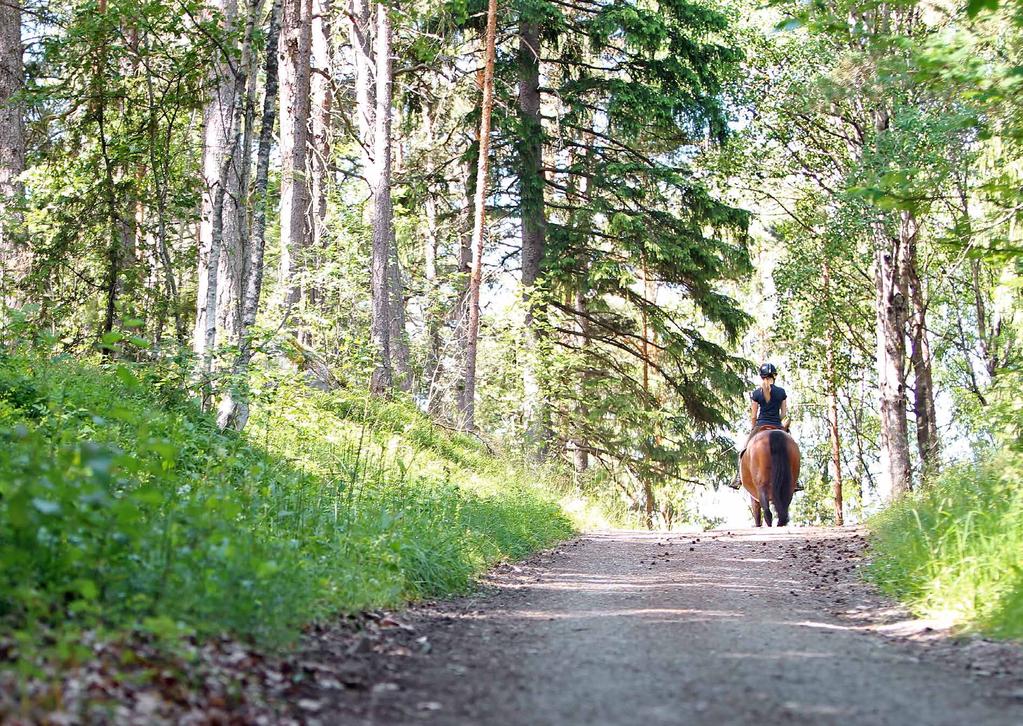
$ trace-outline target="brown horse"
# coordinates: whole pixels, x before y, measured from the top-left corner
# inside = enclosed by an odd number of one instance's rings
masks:
[[[772,514],[769,504],[773,501],[778,518],[778,526],[785,526],[789,519],[788,509],[796,487],[800,464],[800,452],[795,440],[785,431],[777,429],[760,431],[750,439],[740,463],[740,477],[743,486],[751,496],[754,521],[757,527],[762,526],[761,515],[766,518],[768,526],[772,526]]]

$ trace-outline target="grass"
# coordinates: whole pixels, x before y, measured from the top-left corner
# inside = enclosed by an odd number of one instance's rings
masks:
[[[96,365],[24,354],[0,355],[0,635],[26,644],[46,639],[73,645],[82,631],[143,631],[165,636],[229,634],[264,646],[288,643],[305,624],[341,612],[398,605],[411,599],[464,591],[481,571],[503,558],[517,558],[571,535],[569,519],[528,472],[489,451],[476,439],[437,428],[409,403],[373,401],[354,393],[321,394],[296,383],[265,381],[244,435],[220,432],[183,392],[185,380],[172,365]]]
[[[1023,485],[1023,455],[1006,451],[991,456],[977,466],[963,465],[948,471],[929,487],[894,504],[869,522],[872,554],[871,577],[887,592],[907,602],[918,614],[952,620],[962,626],[1004,638],[1023,638]]]

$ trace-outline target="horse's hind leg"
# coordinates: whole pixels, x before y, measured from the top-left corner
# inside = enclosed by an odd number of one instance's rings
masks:
[[[756,499],[751,497],[751,508],[754,520],[755,527],[762,527],[762,510],[760,502]]]
[[[759,487],[759,507],[762,509],[764,518],[766,519],[767,525],[769,527],[773,526],[773,516],[770,508],[769,499],[766,487]]]

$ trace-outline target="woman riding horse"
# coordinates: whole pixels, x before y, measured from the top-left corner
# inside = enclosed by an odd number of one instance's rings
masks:
[[[800,459],[798,447],[788,432],[786,391],[775,384],[777,369],[772,363],[765,363],[760,367],[761,387],[751,393],[751,419],[752,431],[740,455],[739,480],[751,495],[755,525],[761,527],[761,516],[766,517],[769,527],[772,523],[772,515],[769,504],[773,502],[778,515],[779,527],[788,523],[788,507],[797,484]]]

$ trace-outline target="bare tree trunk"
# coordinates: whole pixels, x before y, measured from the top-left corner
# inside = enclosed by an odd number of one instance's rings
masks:
[[[912,305],[910,324],[911,332],[911,342],[910,359],[914,374],[914,404],[918,452],[924,474],[934,473],[938,465],[940,456],[940,442],[937,425],[932,368],[932,360],[927,334],[926,314],[927,304],[918,268],[917,247],[917,223],[911,212],[902,212],[902,238],[906,248],[905,265]]]
[[[312,17],[312,0],[283,0],[280,60],[280,139],[282,167],[280,209],[281,225],[281,251],[279,271],[279,285],[285,291],[284,304],[293,315],[298,307],[300,341],[306,339],[302,323],[303,289],[308,283],[307,256],[311,246],[311,198],[307,162],[310,117]]]
[[[258,311],[264,270],[263,263],[265,243],[266,213],[269,201],[267,190],[269,162],[278,98],[278,49],[282,0],[274,0],[268,28],[265,68],[266,83],[259,138],[253,196],[254,210],[249,239],[246,244],[247,256],[245,267],[239,352],[234,371],[236,378],[243,379],[247,372],[252,353],[251,329],[254,325]],[[218,424],[221,428],[244,429],[249,415],[249,406],[241,391],[229,390],[221,402],[218,411]]]
[[[462,424],[466,430],[475,431],[475,396],[477,352],[480,322],[480,293],[482,274],[486,217],[486,199],[490,136],[494,89],[494,67],[496,51],[496,26],[497,0],[489,0],[485,38],[485,60],[481,107],[480,130],[480,145],[476,179],[472,241],[473,254],[469,288],[469,313],[462,418]]]
[[[574,441],[573,460],[574,468],[577,473],[581,473],[589,469],[589,443],[578,429],[584,427],[590,410],[586,404],[586,385],[588,372],[584,371],[580,373],[576,388],[577,401],[575,414],[577,419]],[[579,283],[574,293],[574,308],[578,313],[576,320],[579,332],[576,342],[578,349],[583,351],[588,344],[588,320],[586,316],[586,303],[583,285]]]
[[[14,98],[23,86],[23,70],[20,3],[0,3],[0,313],[3,306],[19,306],[23,300],[18,288],[31,268],[31,254],[23,235],[21,206],[24,187],[19,178],[25,167],[25,146],[22,103]]]
[[[458,293],[455,304],[451,312],[455,325],[456,357],[464,366],[468,337],[469,280],[471,273],[472,249],[472,230],[475,218],[475,206],[477,171],[479,160],[479,127],[475,131],[476,139],[470,147],[464,170],[466,199],[464,229],[468,231],[461,236],[458,259]],[[457,419],[466,407],[466,397],[464,376],[458,376],[456,387],[454,405]],[[479,84],[482,88],[482,77]]]
[[[877,244],[875,278],[877,294],[876,307],[878,334],[878,366],[881,407],[881,427],[882,455],[887,467],[891,488],[891,497],[897,497],[911,490],[911,475],[908,444],[906,362],[907,282],[902,273],[904,266],[901,261],[904,250],[900,240],[890,238],[882,223],[878,223],[875,235]]]
[[[244,83],[239,80],[240,71],[230,59],[222,55],[214,61],[211,81],[212,95],[204,111],[203,174],[199,238],[197,310],[193,339],[193,350],[203,361],[202,368],[209,372],[217,336],[218,276],[222,246],[236,250],[239,228],[241,193],[237,163],[235,110],[238,98],[244,89]],[[237,13],[237,0],[213,0],[212,7],[222,13],[225,26],[229,29],[235,25]]]
[[[399,388],[404,391],[410,390],[412,386],[411,354],[406,329],[406,317],[404,287],[397,247],[392,225],[391,243],[388,258],[389,318],[389,337],[392,356],[392,366]]]
[[[312,65],[311,88],[312,117],[311,125],[310,172],[312,201],[311,238],[311,262],[318,267],[325,246],[324,235],[328,205],[328,182],[331,166],[331,144],[333,97],[331,79],[332,58],[331,29],[332,0],[313,0],[312,11],[311,60]],[[319,291],[311,285],[306,296],[308,304],[315,304],[320,297]]]
[[[826,361],[827,393],[829,404],[829,424],[832,454],[832,463],[834,471],[833,486],[833,499],[835,522],[836,526],[843,526],[844,522],[843,501],[843,488],[841,446],[839,434],[838,386],[834,351],[835,345],[833,331],[829,320],[826,335]],[[829,261],[825,260],[823,268],[823,288],[825,301],[830,303],[830,282],[831,274]]]
[[[424,205],[426,220],[426,226],[424,242],[424,270],[427,285],[425,311],[425,323],[428,349],[426,364],[424,368],[424,379],[427,391],[427,410],[432,416],[439,413],[440,398],[435,395],[436,381],[442,376],[441,351],[441,332],[442,320],[438,309],[440,292],[437,263],[440,236],[439,232],[436,200],[432,187],[433,176],[435,172],[432,151],[436,144],[436,134],[434,124],[434,107],[428,100],[423,109],[424,132],[428,152],[426,158],[426,175],[428,180]]]
[[[378,395],[387,392],[393,385],[391,367],[388,270],[389,252],[392,246],[391,153],[392,86],[391,69],[391,27],[387,8],[378,2],[375,6],[376,35],[375,44],[375,92],[376,99],[374,141],[374,167],[372,197],[372,221],[373,233],[371,269],[372,301],[371,337],[375,350],[376,364],[371,383],[371,391]]]
[[[373,45],[374,25],[371,10],[370,0],[351,0],[350,9],[350,40],[355,54],[356,84],[356,116],[359,139],[363,157],[363,166],[367,174],[373,174],[373,163],[376,102],[375,94],[375,67]],[[374,188],[374,180],[370,178],[370,188]]]
[[[241,55],[235,73],[234,124],[232,145],[229,150],[230,163],[226,166],[229,182],[225,187],[225,203],[222,209],[218,206],[214,213],[221,216],[222,222],[214,224],[223,231],[217,268],[216,303],[216,345],[238,345],[243,334],[242,310],[248,231],[248,204],[246,199],[250,182],[250,164],[255,108],[256,72],[253,47],[256,25],[260,18],[263,4],[262,0],[250,0],[246,13]]]
[[[523,127],[523,139],[519,141],[519,184],[522,248],[521,252],[522,278],[525,300],[525,324],[529,354],[523,369],[524,397],[524,414],[527,444],[543,457],[550,436],[547,410],[539,370],[539,353],[542,348],[542,334],[539,328],[540,305],[535,294],[545,250],[546,230],[543,159],[543,133],[540,110],[540,43],[539,24],[525,20],[520,20],[518,59],[519,83],[519,117]]]
[[[643,483],[644,503],[644,522],[647,529],[654,530],[654,514],[656,507],[656,503],[653,491],[652,485],[648,479],[644,479]]]

